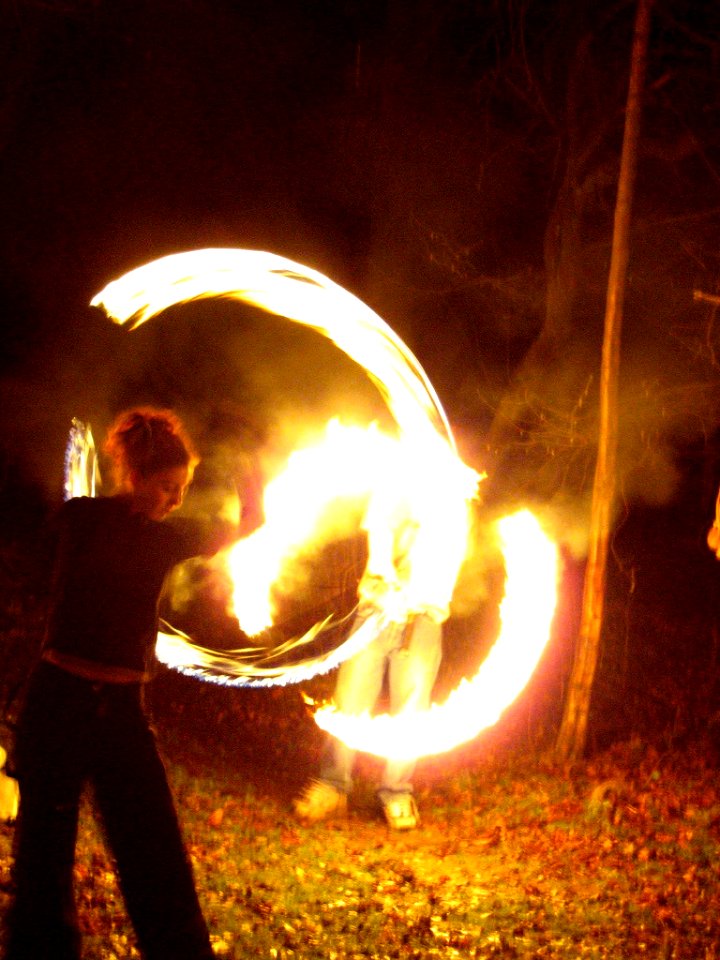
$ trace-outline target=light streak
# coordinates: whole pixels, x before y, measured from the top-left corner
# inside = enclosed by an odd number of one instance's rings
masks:
[[[111,282],[93,298],[90,305],[102,307],[110,318],[120,324],[132,323],[132,330],[169,307],[194,300],[216,297],[235,299],[314,329],[330,339],[345,353],[359,364],[375,382],[402,430],[426,432],[429,427],[443,435],[454,449],[452,433],[440,401],[418,360],[388,325],[362,301],[319,272],[272,253],[242,249],[212,248],[171,255],[148,263]]]
[[[120,325],[130,323],[134,329],[168,307],[200,298],[222,297],[245,302],[304,325],[325,335],[364,369],[380,391],[399,429],[394,449],[388,436],[375,429],[367,431],[384,451],[371,456],[374,474],[369,491],[362,456],[354,456],[355,471],[366,478],[364,494],[370,496],[369,514],[376,518],[369,536],[371,557],[367,572],[368,583],[387,576],[390,565],[387,523],[411,523],[418,531],[409,561],[415,578],[406,591],[404,616],[411,611],[409,605],[426,606],[422,593],[432,591],[432,607],[447,607],[466,547],[468,505],[476,493],[479,475],[460,460],[443,407],[418,360],[386,323],[363,302],[315,270],[270,253],[249,250],[209,249],[170,255],[138,268],[107,285],[92,301]],[[281,522],[273,523],[273,511],[264,511],[269,520],[256,536],[239,544],[229,558],[235,580],[235,610],[242,626],[253,634],[269,624],[272,616],[268,596],[283,559],[302,539],[292,518],[301,518],[327,468],[313,472],[297,491],[297,457],[293,463],[290,505]],[[189,649],[185,670],[209,670],[207,659],[199,655],[194,665]],[[347,452],[353,447],[344,430],[334,430],[334,437]],[[342,462],[331,472],[336,481],[347,456],[330,456],[324,463]],[[237,675],[254,676],[246,662],[237,664]],[[434,528],[441,536],[440,544],[430,544],[427,532]],[[314,521],[320,509],[320,500],[306,511]],[[366,451],[370,441],[359,441],[355,433],[352,442]],[[338,496],[337,487],[324,493],[325,500]],[[262,597],[264,609],[248,609]],[[177,663],[178,649],[173,650],[173,662]],[[411,502],[402,505],[412,490]],[[243,582],[254,585],[244,591]]]
[[[429,607],[444,609],[448,605],[467,545],[468,505],[476,490],[478,475],[464,465],[443,439],[428,435],[423,447],[406,436],[392,437],[373,426],[363,428],[330,421],[320,442],[292,453],[285,469],[267,487],[264,500],[265,524],[253,535],[237,543],[229,552],[228,563],[235,586],[234,607],[244,628],[254,634],[273,623],[270,585],[282,582],[283,561],[309,543],[326,541],[352,531],[352,517],[362,512],[361,526],[367,533],[369,557],[359,592],[364,599],[379,581],[386,586],[384,610],[393,595],[396,619]],[[412,536],[400,585],[394,557],[399,531],[412,525]]]
[[[273,254],[252,250],[209,249],[171,255],[144,265],[112,282],[91,301],[116,322],[135,328],[171,306],[203,298],[221,297],[241,301],[318,331],[359,364],[376,385],[397,425],[396,435],[332,422],[319,443],[292,455],[285,470],[266,487],[265,526],[235,546],[226,559],[236,585],[233,600],[238,619],[251,632],[262,630],[273,620],[271,588],[283,575],[283,563],[314,539],[327,534],[325,512],[334,499],[348,497],[363,505],[361,525],[368,535],[368,564],[359,585],[360,602],[376,612],[335,651],[288,666],[277,663],[279,653],[308,643],[329,626],[327,620],[317,624],[302,637],[264,655],[246,650],[217,652],[203,648],[181,634],[158,634],[157,657],[175,669],[219,683],[257,685],[303,681],[332,668],[372,640],[389,620],[401,622],[422,611],[442,621],[448,614],[454,586],[467,549],[469,509],[481,477],[458,458],[451,429],[436,393],[417,359],[383,320],[357,298],[316,271]],[[434,704],[427,711],[377,717],[347,717],[327,707],[314,714],[319,725],[358,750],[394,757],[413,757],[447,751],[492,724],[528,682],[548,638],[556,600],[557,551],[528,512],[502,520],[500,527],[507,577],[500,635],[475,678],[461,683],[443,705]],[[397,549],[404,540],[404,558],[398,568]],[[320,477],[328,477],[321,491]]]
[[[507,706],[515,700],[530,679],[549,637],[556,604],[558,569],[558,550],[528,510],[501,519],[498,524],[506,570],[505,594],[500,607],[501,628],[498,638],[474,678],[462,681],[442,705],[434,704],[427,711],[407,711],[395,716],[386,714],[353,716],[339,713],[331,706],[321,707],[315,714],[316,724],[352,748],[385,757],[404,760],[446,752],[474,738],[483,730],[495,724]]]
[[[77,418],[73,418],[66,445],[64,471],[64,499],[67,500],[77,496],[95,496],[97,476],[97,462],[95,446],[91,428],[89,424],[85,424]]]

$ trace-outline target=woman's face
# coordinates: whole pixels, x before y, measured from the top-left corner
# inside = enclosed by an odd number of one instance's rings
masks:
[[[180,466],[159,471],[147,477],[133,476],[132,481],[132,498],[134,510],[155,521],[161,521],[182,504],[186,492],[192,478],[192,472],[188,466]]]

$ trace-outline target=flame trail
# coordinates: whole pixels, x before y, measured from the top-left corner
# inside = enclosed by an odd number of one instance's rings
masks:
[[[279,648],[248,664],[248,650],[216,652],[201,648],[182,635],[159,634],[157,656],[176,669],[219,682],[244,685],[299,681],[331,668],[375,638],[388,621],[401,622],[421,612],[441,621],[448,616],[452,592],[467,548],[469,509],[481,477],[459,459],[448,421],[436,393],[416,358],[382,319],[357,298],[316,271],[273,254],[250,250],[206,249],[164,257],[128,273],[109,285],[91,301],[121,325],[132,321],[132,329],[171,306],[200,298],[223,297],[245,302],[304,325],[326,336],[363,368],[380,391],[397,425],[397,435],[331,423],[321,443],[292,455],[285,471],[267,486],[265,504],[266,525],[230,551],[226,559],[236,585],[233,600],[240,623],[251,632],[263,629],[273,618],[271,586],[283,578],[283,563],[311,540],[323,537],[328,505],[344,496],[362,504],[362,527],[368,535],[368,563],[359,586],[360,603],[372,606],[376,613],[337,650],[286,667],[275,662]],[[507,576],[500,635],[475,679],[462,682],[441,707],[389,717],[346,717],[327,707],[315,713],[319,725],[355,748],[380,755],[407,758],[442,752],[470,739],[492,723],[525,686],[547,641],[556,601],[557,550],[526,511],[499,523]],[[327,626],[323,620],[294,643],[307,643]]]
[[[401,444],[396,453],[370,455],[375,470],[371,485],[372,514],[382,516],[381,502],[386,503],[384,520],[389,521],[405,491],[415,491],[404,519],[413,523],[419,532],[410,563],[419,572],[409,590],[422,606],[422,590],[433,589],[433,606],[447,607],[466,545],[468,503],[475,495],[480,476],[460,461],[443,407],[417,359],[383,320],[356,297],[316,271],[273,254],[249,250],[207,249],[168,256],[142,266],[107,285],[92,301],[120,324],[131,322],[133,329],[170,306],[200,298],[223,297],[239,300],[300,323],[325,335],[362,367],[377,386],[397,424]],[[282,560],[309,533],[287,519],[297,513],[297,492],[283,522],[274,523],[266,506],[265,514],[271,519],[257,536],[239,544],[228,559],[235,572],[235,607],[242,626],[254,633],[267,625],[273,614],[267,597]],[[372,556],[368,577],[377,581],[391,566],[387,554],[380,523],[375,523],[370,545]],[[423,532],[431,528],[440,531],[446,554],[442,557]],[[324,470],[302,485],[307,501]],[[354,457],[355,470],[367,478],[362,455]],[[207,663],[192,664],[189,650],[185,669],[207,670]],[[390,444],[379,431],[373,431],[376,444]],[[253,676],[253,670],[241,663],[237,673]],[[264,598],[262,608],[250,609],[249,601],[256,605],[259,596]],[[366,451],[370,442],[358,441],[356,433],[353,441]],[[452,531],[456,542],[451,545],[444,530]],[[457,537],[459,513],[462,517],[462,534]],[[254,589],[243,590],[243,580],[254,585]],[[390,494],[387,489],[395,477],[395,488]],[[412,476],[402,464],[413,465]],[[354,444],[345,442],[345,452]]]
[[[95,496],[98,471],[95,446],[91,428],[89,424],[85,424],[77,418],[73,418],[66,446],[64,470],[64,499],[67,500],[77,496]]]
[[[451,429],[438,397],[418,360],[388,325],[362,301],[317,271],[272,253],[241,249],[212,248],[171,255],[148,263],[111,282],[93,298],[90,305],[102,307],[110,318],[120,324],[132,323],[132,330],[169,307],[197,299],[223,297],[238,300],[312,328],[330,339],[344,352],[362,366],[378,387],[401,429],[426,433],[429,427],[444,436],[454,449]]]
[[[315,713],[315,721],[322,728],[354,749],[398,760],[406,760],[445,752],[472,739],[485,729],[495,724],[504,710],[525,687],[541,655],[549,636],[556,604],[558,568],[558,550],[529,511],[522,511],[498,521],[506,572],[505,594],[500,607],[501,627],[499,636],[475,677],[461,682],[443,705],[433,704],[427,711],[405,711],[398,715],[352,716],[339,713],[332,706],[322,707]]]
[[[233,608],[247,633],[254,635],[273,624],[273,607],[270,587],[280,582],[286,558],[301,550],[304,544],[318,540],[323,522],[331,528],[327,539],[335,532],[340,533],[348,513],[345,503],[360,504],[378,484],[378,462],[389,462],[398,441],[372,426],[368,429],[344,425],[333,419],[327,426],[325,435],[318,443],[296,451],[290,457],[285,469],[267,485],[264,495],[265,524],[249,537],[239,541],[230,549],[227,559],[234,585]],[[339,501],[338,511],[330,511],[328,506]]]

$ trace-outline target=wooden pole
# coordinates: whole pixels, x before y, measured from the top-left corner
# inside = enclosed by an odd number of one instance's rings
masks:
[[[599,653],[603,616],[608,549],[615,501],[618,418],[618,386],[622,319],[630,243],[630,225],[649,37],[652,0],[638,0],[636,12],[618,189],[614,218],[611,258],[607,289],[600,381],[598,451],[594,479],[591,513],[589,550],[584,587],[581,623],[563,716],[556,744],[556,753],[562,759],[579,758],[585,750],[591,694]]]

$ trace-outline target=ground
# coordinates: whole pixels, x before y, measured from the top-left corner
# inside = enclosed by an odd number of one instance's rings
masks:
[[[219,957],[345,960],[372,958],[638,958],[710,960],[720,955],[720,915],[717,884],[720,811],[716,750],[709,738],[678,748],[634,739],[580,764],[559,768],[515,730],[487,735],[451,754],[421,763],[416,782],[423,827],[408,833],[391,832],[379,818],[373,801],[377,763],[363,757],[348,819],[305,827],[292,817],[291,798],[316,767],[323,740],[295,689],[267,691],[218,690],[185,678],[165,678],[155,695],[156,721],[196,873],[201,899]],[[83,814],[77,866],[77,893],[84,935],[84,960],[121,960],[138,956],[111,865],[88,800]],[[11,893],[10,865],[13,825],[0,827],[0,909],[5,916]]]

